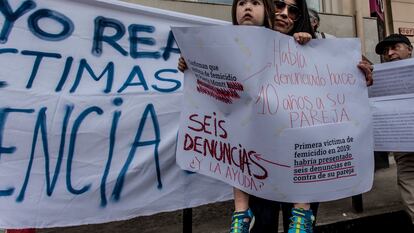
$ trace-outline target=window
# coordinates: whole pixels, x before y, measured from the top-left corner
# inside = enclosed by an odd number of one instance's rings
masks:
[[[320,10],[320,1],[318,0],[306,0],[308,5],[308,8],[311,8],[319,12],[320,12],[321,8]]]

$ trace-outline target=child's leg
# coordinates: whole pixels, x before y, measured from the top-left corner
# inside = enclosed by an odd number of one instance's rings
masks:
[[[249,208],[249,194],[246,193],[236,188],[233,189],[234,196],[235,212],[233,213],[231,226],[230,233],[249,233],[254,223],[254,216],[252,212]]]
[[[313,225],[314,219],[315,219],[311,209],[310,208],[310,203],[295,203],[293,208],[292,209],[292,215],[289,227],[289,229],[288,233],[313,233]]]
[[[281,205],[283,216],[283,226],[284,232],[288,232],[291,219],[292,215],[292,209],[294,208],[294,204],[292,203],[281,203]],[[315,226],[319,204],[320,203],[316,202],[314,203],[310,203],[310,208],[312,211],[313,216],[314,214],[315,219],[313,222],[313,228],[315,228]]]
[[[294,203],[294,208],[308,210],[310,209],[310,203]]]
[[[234,199],[235,211],[236,212],[238,212],[245,211],[249,209],[249,194],[246,193],[236,188],[233,188]]]

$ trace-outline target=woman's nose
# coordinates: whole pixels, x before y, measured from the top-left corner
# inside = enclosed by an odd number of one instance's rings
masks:
[[[252,4],[249,0],[247,3],[246,1],[245,8],[246,9],[247,9],[251,10],[252,8]]]
[[[393,50],[395,49],[390,48],[389,50],[388,48],[387,55],[389,56],[393,55],[395,51]]]

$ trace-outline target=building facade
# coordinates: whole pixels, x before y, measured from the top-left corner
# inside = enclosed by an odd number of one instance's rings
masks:
[[[386,14],[388,12],[386,19],[387,23],[387,28],[389,33],[400,33],[404,34],[409,38],[412,43],[414,43],[414,0],[384,0]]]
[[[414,0],[307,0],[309,7],[321,12],[321,23],[320,30],[338,37],[357,37],[361,39],[362,53],[374,63],[380,62],[380,57],[374,53],[374,49],[379,40],[388,34],[401,32],[409,37],[412,42],[414,42]],[[125,1],[158,8],[223,20],[231,21],[231,4],[233,0],[123,0]]]

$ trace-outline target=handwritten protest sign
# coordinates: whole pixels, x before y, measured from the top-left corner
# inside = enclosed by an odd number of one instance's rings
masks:
[[[180,169],[175,163],[175,147],[182,96],[182,75],[176,69],[179,50],[170,31],[171,24],[181,26],[222,24],[222,22],[112,1],[27,0],[23,1],[1,1],[0,68],[0,228],[47,227],[74,225],[119,220],[166,211],[180,209],[231,198],[231,187],[221,182],[196,174],[191,174]]]
[[[297,44],[291,37],[266,29],[248,26],[214,26],[206,28],[173,28],[173,32],[189,68],[185,75],[184,102],[177,147],[177,161],[182,168],[222,180],[246,192],[269,199],[291,202],[325,201],[358,194],[370,190],[373,180],[373,141],[367,91],[365,80],[357,65],[361,58],[359,42],[355,39],[314,40],[304,47]]]

